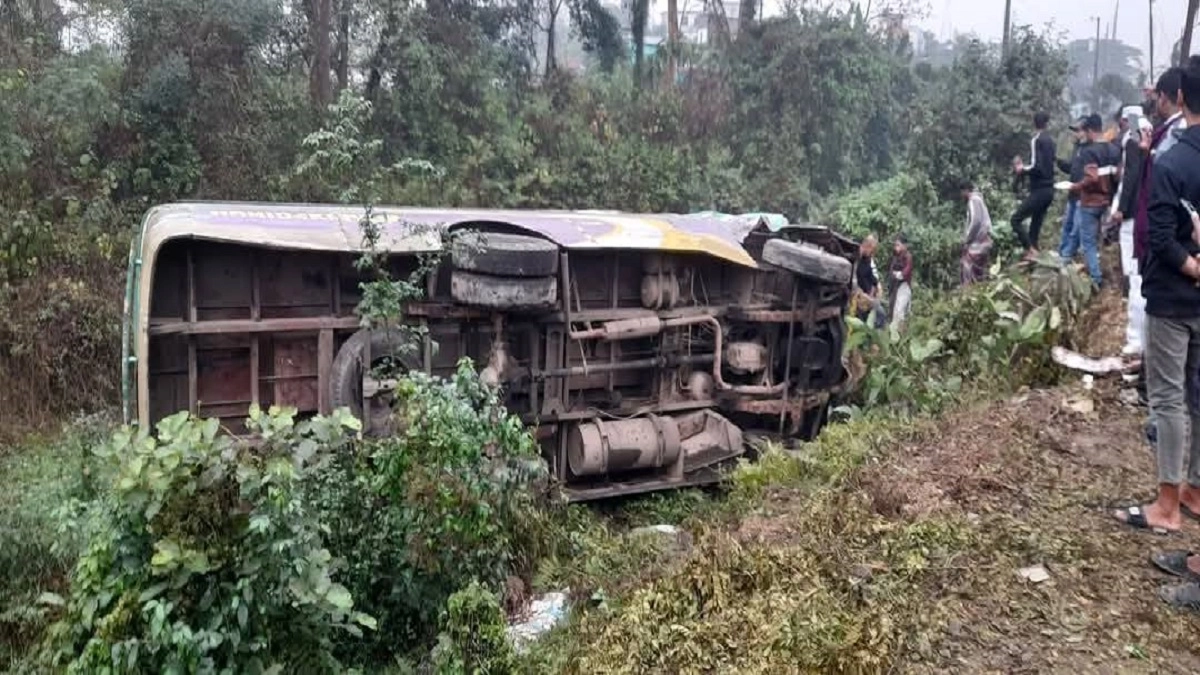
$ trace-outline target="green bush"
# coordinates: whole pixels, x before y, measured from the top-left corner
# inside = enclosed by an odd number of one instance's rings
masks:
[[[257,449],[218,434],[218,420],[196,420],[181,412],[160,422],[155,436],[125,428],[97,452],[108,465],[108,490],[84,509],[75,527],[86,527],[91,539],[70,577],[70,597],[45,596],[47,605],[64,605],[62,616],[51,632],[46,657],[52,667],[70,672],[224,672],[337,671],[331,648],[334,632],[360,633],[360,626],[374,628],[374,619],[354,609],[349,591],[331,578],[337,566],[322,541],[322,527],[303,497],[305,484],[321,471],[331,453],[345,444],[345,430],[357,428],[358,422],[346,413],[297,423],[294,410],[251,410],[249,429],[263,438]]]
[[[455,376],[445,380],[416,372],[401,379],[397,392],[395,435],[363,444],[356,454],[345,453],[334,461],[333,469],[312,486],[308,498],[329,530],[328,541],[334,553],[348,562],[342,577],[365,611],[379,620],[378,634],[344,644],[346,657],[376,661],[429,644],[437,630],[439,612],[451,595],[475,581],[499,589],[510,575],[530,577],[535,561],[548,550],[553,532],[541,484],[548,476],[531,433],[519,420],[505,411],[496,391],[481,383],[469,360],[462,361]]]
[[[5,480],[0,495],[0,569],[7,571],[0,579],[0,671],[8,661],[21,659],[22,653],[38,641],[53,618],[52,608],[36,602],[41,593],[63,591],[72,568],[86,542],[76,529],[60,527],[66,514],[59,512],[60,505],[71,501],[91,499],[94,490],[93,477],[97,462],[91,451],[108,436],[113,424],[104,414],[75,419],[63,429],[60,435],[49,440],[31,439],[21,446],[0,449],[0,475]]]
[[[472,583],[449,597],[443,622],[445,626],[433,655],[434,666],[438,675],[509,675],[516,671],[516,656],[507,638],[505,617],[496,594],[477,582]]]
[[[853,317],[847,351],[862,350],[869,367],[858,393],[860,403],[866,407],[897,406],[909,411],[934,412],[956,397],[965,381],[986,382],[994,388],[1052,383],[1057,372],[1051,363],[1049,347],[1065,339],[1077,323],[1093,292],[1089,281],[1075,266],[1062,266],[1053,253],[1038,259],[1028,273],[999,274],[1000,264],[993,265],[994,279],[923,304],[915,304],[908,326],[903,334],[890,328],[875,331]]]

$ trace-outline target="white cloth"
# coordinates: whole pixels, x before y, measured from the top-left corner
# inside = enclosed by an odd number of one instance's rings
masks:
[[[1134,255],[1134,219],[1127,219],[1121,225],[1119,238],[1122,269],[1129,283],[1124,353],[1128,355],[1142,354],[1144,346],[1145,324],[1145,301],[1141,289],[1141,278],[1136,257]]]
[[[968,210],[967,221],[964,236],[964,243],[970,255],[979,255],[990,251],[992,244],[991,237],[992,223],[988,209],[980,192],[975,191],[970,194],[968,202]]]
[[[905,321],[907,317],[911,303],[912,294],[911,285],[908,283],[902,283],[895,289],[895,298],[891,321],[891,325],[897,327]]]

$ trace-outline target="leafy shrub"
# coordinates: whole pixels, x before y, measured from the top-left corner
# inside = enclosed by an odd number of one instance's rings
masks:
[[[551,527],[538,486],[547,473],[529,429],[505,411],[496,391],[481,383],[469,360],[463,360],[454,376],[446,380],[415,372],[401,379],[397,389],[396,434],[363,445],[357,454],[338,457],[333,470],[313,485],[309,497],[328,526],[330,549],[348,562],[343,579],[365,611],[378,619],[380,630],[365,643],[346,644],[347,656],[385,658],[389,651],[411,649],[429,642],[436,633],[439,612],[452,594],[476,581],[497,589],[511,574],[530,576],[534,561],[547,549]]]
[[[106,415],[90,415],[73,420],[52,440],[35,439],[8,451],[0,446],[0,476],[4,476],[5,488],[0,493],[0,569],[8,571],[0,580],[0,667],[39,640],[53,618],[51,608],[36,602],[41,593],[62,591],[75,561],[86,542],[77,530],[59,528],[64,515],[59,512],[61,504],[75,500],[90,499],[93,495],[92,474],[97,460],[91,451],[108,437],[113,424]]]
[[[914,275],[918,282],[940,288],[949,287],[958,281],[958,262],[961,250],[961,227],[955,227],[944,221],[932,222],[932,210],[936,199],[931,182],[921,174],[907,172],[854,190],[839,198],[827,217],[836,228],[860,240],[873,233],[881,243],[877,256],[877,264],[882,271],[889,264],[892,254],[891,242],[897,234],[903,233],[909,238],[909,247],[914,256]]]
[[[440,635],[433,659],[438,675],[508,675],[516,670],[516,657],[507,637],[505,617],[496,595],[478,582],[472,583],[449,597],[444,618],[445,631]]]
[[[1091,297],[1091,285],[1075,266],[1062,266],[1051,253],[1036,261],[1028,274],[999,274],[999,264],[993,266],[994,279],[925,304],[916,304],[906,333],[887,328],[876,332],[852,317],[848,351],[865,350],[869,368],[858,393],[865,406],[896,405],[911,411],[936,411],[956,396],[966,379],[1001,386],[1051,384],[1054,376],[1049,347],[1060,342],[1071,331]]]
[[[247,426],[262,437],[262,446],[254,450],[218,433],[217,419],[201,421],[179,412],[158,424],[157,437],[125,428],[97,452],[108,464],[110,489],[84,510],[80,524],[90,527],[90,542],[75,568],[63,616],[52,631],[48,660],[69,672],[277,672],[285,667],[308,672],[337,670],[330,651],[333,631],[359,632],[359,626],[374,627],[374,619],[354,610],[350,592],[331,578],[336,566],[329,551],[323,547],[320,524],[302,497],[305,484],[321,471],[331,451],[345,444],[345,430],[357,428],[358,422],[345,413],[297,423],[294,410],[253,410]],[[64,601],[48,595],[51,605]]]

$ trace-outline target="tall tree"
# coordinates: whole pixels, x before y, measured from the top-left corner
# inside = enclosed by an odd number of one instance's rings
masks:
[[[621,33],[620,21],[602,4],[601,0],[572,0],[568,5],[569,14],[574,32],[581,41],[585,51],[598,59],[601,69],[606,72],[611,72],[619,60],[628,58],[627,47]]]
[[[338,0],[336,13],[338,18],[336,71],[337,75],[337,91],[341,93],[349,84],[350,58],[350,30],[352,7],[351,9],[352,0]]]
[[[332,58],[332,0],[313,0],[311,34],[313,53],[310,76],[310,93],[313,104],[321,108],[328,106],[332,101],[332,82],[331,78]]]
[[[545,76],[548,78],[557,67],[557,27],[559,14],[562,6],[563,0],[548,0],[547,7],[548,22],[544,29],[547,36],[545,67]]]
[[[676,78],[677,59],[680,46],[679,31],[678,0],[667,0],[667,20],[668,24],[667,65],[664,76],[665,83],[669,86],[674,85]]]
[[[1179,61],[1180,65],[1185,64],[1191,53],[1191,48],[1194,26],[1196,22],[1197,11],[1200,6],[1200,0],[1189,0],[1187,8],[1182,40],[1181,40],[1179,52]]]
[[[747,34],[749,30],[757,20],[758,0],[740,0],[739,17],[739,23],[738,32],[740,37]]]
[[[18,60],[26,56],[42,58],[58,49],[59,45],[59,34],[64,25],[64,14],[55,0],[0,0],[0,59]]]
[[[644,52],[645,33],[647,26],[649,10],[649,0],[632,0],[630,7],[631,14],[630,18],[631,34],[634,44],[634,79],[635,89],[640,87],[642,83]]]

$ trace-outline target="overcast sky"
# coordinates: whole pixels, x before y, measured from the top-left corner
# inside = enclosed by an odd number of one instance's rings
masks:
[[[1100,16],[1102,33],[1112,22],[1118,0],[1013,0],[1013,23],[1040,26],[1050,23],[1071,38],[1093,37],[1095,32],[1094,16]],[[1002,31],[1005,0],[926,0],[930,5],[929,17],[920,24],[940,37],[948,37],[956,33],[975,33],[984,38],[998,39]],[[1156,62],[1163,63],[1169,56],[1171,47],[1181,36],[1187,0],[1154,0],[1154,17]],[[1116,32],[1117,39],[1140,48],[1149,55],[1149,25],[1148,0],[1120,0]]]

